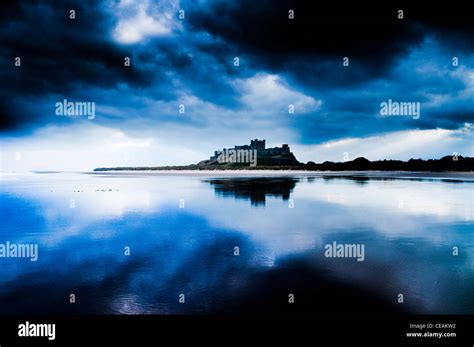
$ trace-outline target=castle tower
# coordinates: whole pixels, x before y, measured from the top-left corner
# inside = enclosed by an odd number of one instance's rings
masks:
[[[250,145],[251,149],[262,150],[264,150],[266,146],[265,141],[267,140],[262,140],[254,139],[256,140],[251,140]]]

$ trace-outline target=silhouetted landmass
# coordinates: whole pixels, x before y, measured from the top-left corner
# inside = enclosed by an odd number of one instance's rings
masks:
[[[360,157],[351,161],[339,162],[331,162],[327,161],[320,164],[310,161],[305,164],[298,161],[292,152],[288,144],[284,144],[280,147],[266,148],[266,140],[253,139],[248,145],[237,145],[233,147],[215,151],[209,159],[203,160],[196,164],[181,166],[135,167],[97,168],[93,171],[119,171],[176,170],[295,170],[318,171],[474,171],[474,158],[458,156],[446,156],[440,159],[423,160],[419,159],[411,159],[407,162],[396,160],[370,161],[366,158]]]
[[[474,158],[458,156],[459,157],[447,156],[440,159],[432,159],[428,160],[416,159],[410,159],[409,161],[391,160],[376,161],[372,162],[362,157],[357,158],[351,161],[345,162],[340,162],[336,163],[327,161],[321,164],[317,164],[309,161],[305,166],[307,170],[340,171],[425,171],[474,171]]]
[[[456,157],[450,156],[446,156],[439,159],[432,159],[428,160],[416,159],[411,159],[407,161],[394,160],[370,161],[362,157],[357,158],[351,161],[341,162],[331,162],[327,161],[320,164],[310,161],[307,164],[296,162],[290,165],[264,165],[259,163],[254,167],[244,163],[229,163],[221,164],[217,163],[209,164],[195,164],[180,166],[137,167],[125,167],[97,168],[93,171],[147,171],[151,170],[155,171],[178,170],[294,170],[317,171],[424,171],[428,172],[451,171],[474,171],[474,158],[460,156]]]

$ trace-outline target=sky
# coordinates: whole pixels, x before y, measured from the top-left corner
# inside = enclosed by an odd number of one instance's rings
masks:
[[[215,150],[249,143],[250,139],[266,139],[268,147],[289,144],[298,161],[341,161],[362,156],[372,160],[388,159],[437,158],[455,153],[474,157],[474,11],[463,4],[416,6],[400,1],[385,1],[381,4],[364,5],[360,2],[336,1],[324,4],[313,1],[206,1],[202,0],[84,1],[2,1],[0,15],[0,171],[56,170],[88,171],[97,167],[183,165],[207,159]],[[389,101],[420,103],[419,118],[408,115],[382,115],[380,104]],[[57,103],[65,101],[94,103],[95,116],[57,114]]]

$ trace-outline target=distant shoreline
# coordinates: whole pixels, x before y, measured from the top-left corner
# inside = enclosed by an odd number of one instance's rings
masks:
[[[87,173],[93,175],[128,176],[132,177],[145,176],[203,176],[238,177],[267,176],[290,176],[325,177],[332,177],[379,178],[416,179],[465,180],[474,181],[474,172],[454,172],[450,171],[442,172],[385,171],[318,171],[296,170],[168,170],[142,171],[134,170],[128,171],[124,170],[114,171],[109,170],[107,171],[96,171]]]
[[[135,167],[108,167],[94,169],[94,172],[121,171],[140,171],[138,172],[151,171],[155,172],[162,171],[225,171],[229,170],[234,171],[293,171],[324,172],[328,171],[335,172],[393,172],[397,171],[412,172],[474,172],[474,158],[468,157],[461,157],[446,156],[440,159],[432,159],[428,160],[416,159],[410,159],[409,161],[391,160],[381,160],[372,162],[362,156],[351,161],[341,162],[330,162],[328,161],[318,164],[309,160],[306,164],[300,163],[289,165],[263,165],[251,166],[243,164],[230,163],[224,164],[196,164],[177,166]]]

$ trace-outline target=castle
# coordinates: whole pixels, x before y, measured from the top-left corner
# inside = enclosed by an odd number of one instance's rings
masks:
[[[295,165],[299,163],[294,156],[289,147],[288,144],[284,144],[280,147],[266,148],[266,139],[261,140],[255,139],[250,141],[250,145],[236,145],[232,148],[225,148],[221,151],[214,151],[214,155],[209,158],[209,160],[204,160],[198,163],[198,165],[211,165],[215,164],[218,165],[218,158],[221,153],[232,150],[238,151],[245,150],[256,150],[258,162],[258,166],[287,165]]]

